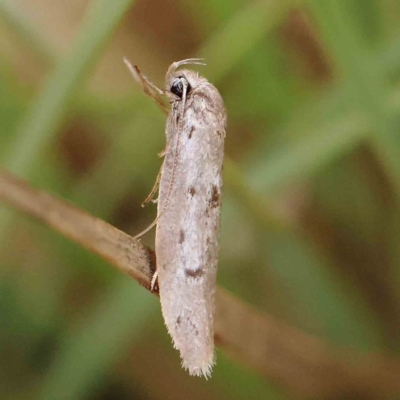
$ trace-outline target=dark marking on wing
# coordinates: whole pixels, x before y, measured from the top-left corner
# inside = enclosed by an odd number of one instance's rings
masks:
[[[185,240],[185,232],[182,230],[180,230],[179,239],[179,244],[182,244]]]
[[[190,316],[188,318],[188,323],[191,327],[192,328],[195,335],[198,336],[199,332],[196,325],[192,320]]]
[[[212,186],[210,201],[209,199],[209,204],[211,208],[215,208],[219,207],[220,203],[220,194],[217,186],[215,185]]]
[[[178,316],[177,320],[176,318],[176,324],[179,325],[181,324],[181,316]]]
[[[190,186],[188,191],[191,196],[193,197],[196,193],[196,191],[194,187],[192,186]]]
[[[202,268],[200,267],[194,270],[189,269],[185,269],[185,275],[188,277],[196,278],[197,279],[203,276],[204,272]]]
[[[193,132],[195,131],[195,127],[193,126],[192,126],[189,133],[188,138],[191,139],[192,137]]]

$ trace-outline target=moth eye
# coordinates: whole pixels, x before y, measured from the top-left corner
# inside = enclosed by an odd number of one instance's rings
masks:
[[[177,95],[181,100],[183,95],[183,91],[184,81],[186,84],[187,88],[187,92],[188,94],[191,88],[191,87],[188,81],[182,76],[176,78],[173,82],[170,89],[171,92],[176,95]]]

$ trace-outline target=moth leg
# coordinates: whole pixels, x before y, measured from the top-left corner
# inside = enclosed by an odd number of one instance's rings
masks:
[[[156,271],[153,276],[151,282],[151,287],[150,285],[151,291],[152,293],[156,288],[157,285],[158,287],[158,275],[157,271]]]
[[[149,80],[146,76],[142,75],[141,76],[142,80],[145,82],[145,86],[146,85],[152,89],[157,93],[162,96],[163,95],[165,95],[165,91],[159,88]],[[138,72],[139,71],[137,67],[136,66]]]
[[[158,190],[160,181],[161,180],[162,172],[163,165],[162,165],[156,179],[156,181],[151,191],[147,197],[145,199],[141,205],[143,207],[148,203],[151,201],[156,202],[158,201],[153,199],[154,196]]]
[[[124,57],[124,62],[128,68],[135,80],[141,87],[144,93],[153,99],[157,105],[161,108],[163,112],[167,114],[169,110],[163,102],[162,97],[166,95],[166,92],[155,85],[146,77],[142,75],[138,67],[133,65]]]
[[[165,156],[167,152],[167,148],[166,148],[159,153],[158,154],[158,155],[160,158]]]

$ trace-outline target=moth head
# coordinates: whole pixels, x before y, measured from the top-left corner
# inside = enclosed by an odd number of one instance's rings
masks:
[[[170,86],[169,91],[180,98],[181,100],[185,93],[186,97],[190,92],[192,88],[192,87],[189,82],[185,76],[181,74],[182,75],[176,76],[178,77],[173,78]]]
[[[183,65],[191,64],[200,65],[205,65],[202,61],[202,59],[194,58],[192,59],[188,59],[172,63],[167,72],[166,77],[166,90],[168,95],[168,93],[172,94],[173,100],[176,100],[176,97],[181,100],[186,93],[186,97],[197,87],[199,82],[202,78],[199,77],[198,73],[193,71],[184,69],[179,71],[180,70],[176,70]]]

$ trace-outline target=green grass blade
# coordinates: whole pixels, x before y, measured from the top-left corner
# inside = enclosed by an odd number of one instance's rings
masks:
[[[365,44],[357,30],[357,22],[352,19],[352,15],[348,11],[346,5],[342,0],[338,1],[331,0],[323,2],[317,0],[309,2],[310,8],[316,19],[323,37],[347,85],[346,96],[343,96],[349,107],[362,111],[368,119],[372,129],[372,133],[369,137],[371,145],[383,167],[399,199],[400,197],[400,142],[397,136],[398,127],[389,109],[385,106],[387,97],[386,82],[383,74],[383,70],[377,63],[372,63]]]
[[[74,45],[66,59],[60,60],[53,75],[47,82],[38,98],[34,100],[10,149],[4,164],[10,171],[24,177],[28,176],[31,170],[40,159],[43,151],[50,140],[57,130],[66,114],[71,101],[100,55],[102,50],[116,26],[128,8],[132,4],[132,0],[117,0],[112,2],[105,0],[95,0],[90,5]]]
[[[294,4],[294,0],[284,0],[280,1],[265,1],[257,2],[246,7],[231,18],[227,24],[215,34],[199,49],[198,54],[203,57],[208,64],[207,71],[207,75],[214,83],[228,74],[231,70],[246,54],[249,50],[280,22],[290,8]],[[221,51],[223,48],[223,57],[221,57]]]
[[[25,46],[33,52],[36,57],[44,63],[48,63],[52,61],[54,51],[49,48],[49,44],[43,38],[35,27],[30,22],[26,17],[26,16],[16,4],[11,0],[5,0],[0,3],[0,19],[4,21],[5,25],[23,41]]]
[[[111,2],[106,0],[94,0],[90,5],[70,54],[64,59],[59,61],[54,73],[46,83],[38,98],[34,100],[22,124],[15,137],[4,161],[3,166],[19,176],[28,177],[40,161],[44,151],[65,117],[74,95],[80,88],[88,74],[100,55],[103,48],[120,20],[131,4],[133,0],[116,0]],[[4,209],[0,209],[0,238],[3,239],[12,215]]]
[[[277,190],[286,188],[295,181],[308,178],[325,166],[354,149],[364,137],[369,125],[362,116],[354,114],[346,117],[339,116],[335,121],[330,120],[313,128],[309,127],[308,135],[271,153],[270,157],[261,158],[255,155],[252,163],[249,168],[248,182],[262,193],[273,195]],[[303,132],[308,132],[302,128]]]
[[[40,400],[48,400],[58,398],[65,400],[74,400],[90,398],[87,394],[88,390],[101,388],[103,382],[100,378],[120,359],[121,353],[127,349],[129,345],[139,339],[143,332],[142,329],[149,315],[153,315],[158,303],[157,299],[152,297],[128,277],[120,276],[110,288],[108,293],[88,309],[86,315],[79,327],[65,337],[58,355],[50,370],[47,374],[36,398]]]

